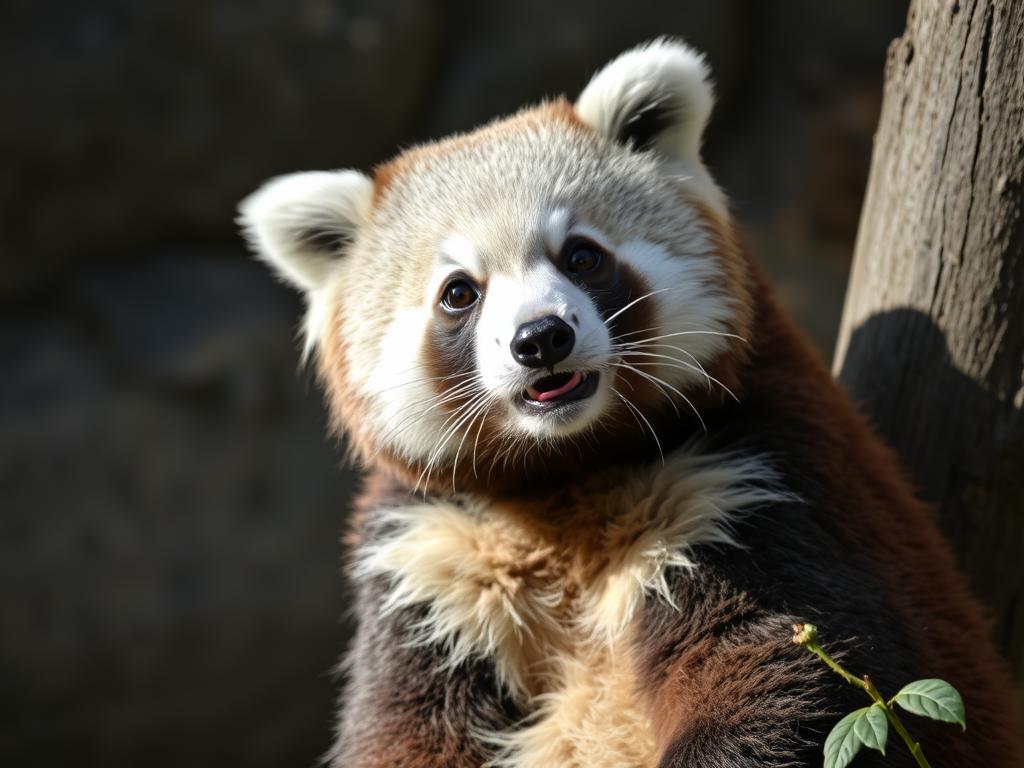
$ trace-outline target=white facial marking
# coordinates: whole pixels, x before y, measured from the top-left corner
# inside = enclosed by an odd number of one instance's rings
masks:
[[[594,227],[581,222],[573,225],[568,231],[566,237],[573,236],[580,236],[591,240],[609,253],[614,253],[616,249],[607,236],[602,232]]]
[[[440,267],[446,267],[450,269],[461,269],[474,278],[479,279],[483,277],[484,269],[476,248],[469,239],[461,235],[451,235],[440,243],[437,262]]]
[[[545,244],[551,254],[558,253],[564,243],[571,219],[568,209],[560,207],[551,211],[544,224],[543,231]]]
[[[469,239],[461,235],[451,235],[440,244],[431,277],[427,284],[426,303],[431,304],[440,293],[443,286],[452,275],[462,272],[476,282],[483,281],[485,270],[476,248]]]
[[[552,315],[572,324],[576,337],[574,347],[569,356],[555,366],[556,373],[573,371],[592,372],[606,368],[610,350],[607,330],[591,298],[546,260],[542,258],[520,275],[495,274],[490,276],[478,327],[477,364],[484,386],[494,392],[502,392],[510,404],[519,397],[527,385],[548,372],[523,366],[512,357],[511,342],[521,324]],[[599,382],[598,390],[586,400],[580,413],[570,422],[540,414],[523,413],[513,408],[509,409],[511,420],[519,429],[538,437],[548,437],[576,432],[592,423],[605,409],[610,397],[604,382]]]
[[[677,387],[708,381],[701,368],[727,347],[727,335],[732,309],[727,298],[713,287],[720,281],[719,266],[709,252],[711,246],[701,233],[692,240],[693,253],[675,255],[658,244],[638,240],[622,243],[618,249],[619,260],[640,274],[651,288],[651,294],[637,302],[655,310],[652,329],[625,339],[635,357],[642,358],[647,371]]]
[[[373,405],[383,438],[406,456],[420,456],[435,444],[445,415],[441,409],[430,407],[436,393],[431,381],[427,379],[422,358],[423,341],[430,318],[430,312],[421,306],[398,311],[379,341],[377,364],[362,371],[357,366],[353,366],[357,384]],[[418,411],[412,411],[411,404],[421,404]]]

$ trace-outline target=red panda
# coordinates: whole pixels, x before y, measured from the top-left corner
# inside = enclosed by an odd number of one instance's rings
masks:
[[[926,506],[916,500],[893,455],[874,435],[782,310],[742,244],[725,199],[700,158],[701,137],[712,108],[712,91],[703,57],[679,42],[662,40],[628,51],[598,72],[574,104],[556,99],[468,133],[410,149],[368,176],[356,171],[300,173],[273,180],[241,204],[241,221],[257,254],[307,298],[306,352],[315,359],[334,421],[368,474],[352,522],[350,574],[356,586],[358,630],[344,663],[347,678],[332,761],[336,767],[706,768],[820,765],[823,740],[838,717],[862,703],[856,692],[791,640],[791,624],[812,621],[850,669],[868,672],[884,692],[922,676],[946,678],[962,691],[970,723],[968,732],[921,720],[912,724],[937,766],[1020,766],[1009,685],[980,615]],[[892,748],[885,765],[911,765],[909,757]],[[880,755],[858,755],[857,766],[877,765]]]

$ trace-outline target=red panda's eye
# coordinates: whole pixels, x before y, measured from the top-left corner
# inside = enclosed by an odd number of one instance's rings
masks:
[[[565,266],[566,271],[572,274],[582,274],[594,271],[603,263],[603,253],[599,247],[588,241],[574,241],[568,245]]]
[[[469,308],[479,299],[479,292],[465,278],[457,278],[448,283],[444,290],[441,303],[446,310],[458,312]]]

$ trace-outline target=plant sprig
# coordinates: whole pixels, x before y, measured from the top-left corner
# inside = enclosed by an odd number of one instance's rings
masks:
[[[965,730],[966,724],[964,706],[960,693],[951,685],[942,679],[922,679],[907,684],[894,696],[887,700],[880,694],[868,675],[859,678],[847,671],[826,653],[819,643],[816,627],[810,624],[794,624],[793,642],[804,647],[816,655],[831,669],[849,683],[863,690],[873,700],[871,705],[848,714],[835,725],[826,740],[824,747],[824,768],[846,768],[862,746],[879,750],[884,756],[889,724],[895,729],[921,768],[932,768],[923,753],[920,743],[913,739],[901,721],[895,709],[895,704],[911,713],[946,722],[957,723]]]

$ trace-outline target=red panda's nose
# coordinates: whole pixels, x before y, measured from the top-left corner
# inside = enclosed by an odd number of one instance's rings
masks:
[[[575,333],[567,323],[552,314],[523,324],[517,329],[510,346],[514,360],[527,367],[534,368],[545,367],[550,368],[567,357],[572,351],[575,340]]]

